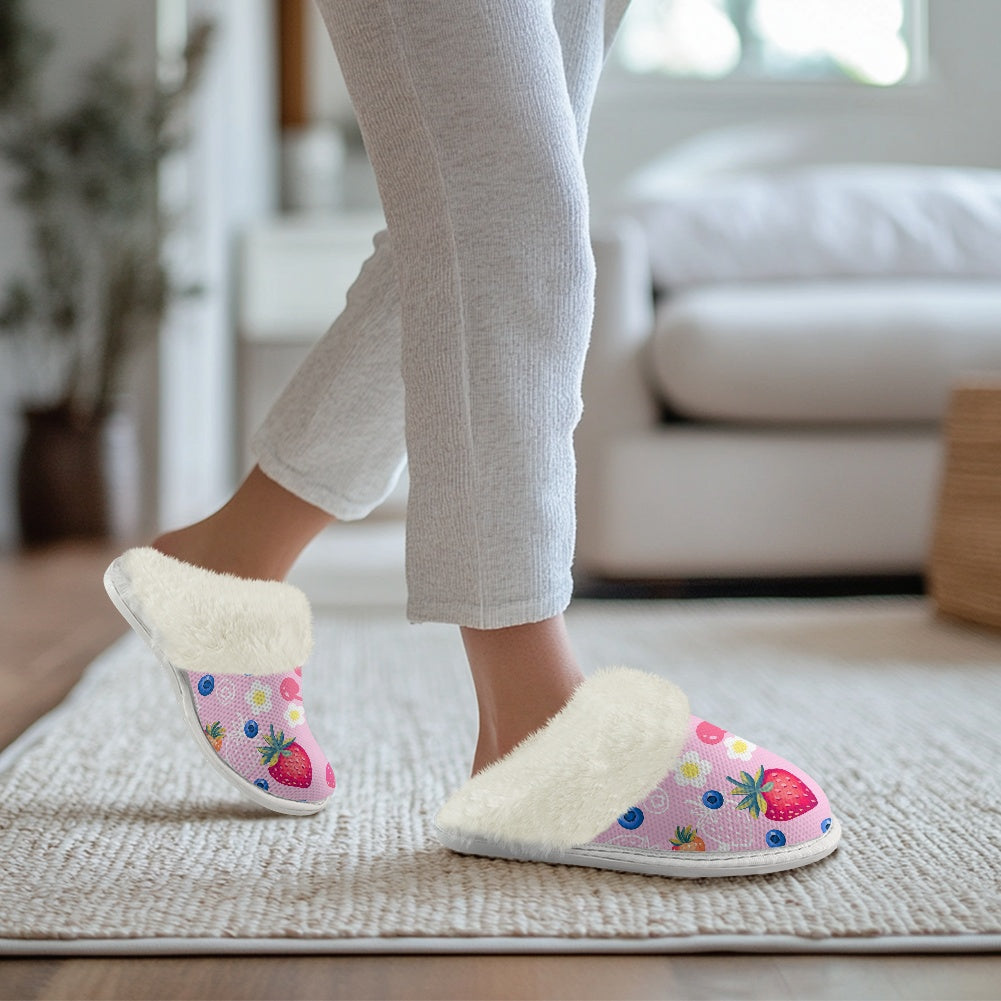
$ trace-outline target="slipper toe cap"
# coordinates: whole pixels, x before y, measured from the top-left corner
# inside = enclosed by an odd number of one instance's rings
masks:
[[[301,693],[301,667],[289,672],[267,676],[186,674],[191,701],[204,737],[215,753],[219,764],[228,767],[238,777],[269,796],[292,802],[318,804],[329,798],[335,787],[334,771],[308,725]]]
[[[692,714],[684,747],[669,771],[645,798],[638,802],[611,823],[592,843],[667,852],[747,853],[765,852],[803,844],[825,836],[833,824],[831,807],[818,782],[794,764],[751,741]]]

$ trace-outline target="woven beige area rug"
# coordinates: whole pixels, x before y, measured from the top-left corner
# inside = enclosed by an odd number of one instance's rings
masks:
[[[448,793],[464,779],[474,736],[473,698],[456,629],[408,625],[396,611],[347,609],[317,617],[315,651],[305,681],[313,729],[324,739],[339,775],[335,808],[306,820],[262,814],[204,768],[151,654],[130,634],[101,655],[68,700],[0,757],[0,951],[8,954],[448,952],[980,951],[1001,949],[1001,635],[937,619],[922,599],[843,599],[822,601],[580,602],[569,612],[574,641],[588,670],[617,662],[668,675],[689,692],[693,711],[789,757],[823,782],[846,833],[834,856],[804,869],[761,877],[690,881],[461,857],[438,846],[431,836],[432,817]]]

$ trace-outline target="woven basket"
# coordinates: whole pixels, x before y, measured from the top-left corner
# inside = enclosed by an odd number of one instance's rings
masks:
[[[1001,628],[1001,378],[995,383],[958,386],[952,393],[946,425],[946,453],[928,576],[931,598],[942,612]]]

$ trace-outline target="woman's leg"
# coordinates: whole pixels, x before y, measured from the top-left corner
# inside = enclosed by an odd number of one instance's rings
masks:
[[[479,735],[472,768],[474,774],[503,756],[529,734],[540,728],[566,701],[582,677],[566,631],[562,613],[541,621],[504,629],[480,630],[463,626],[461,632],[476,691],[479,711]],[[557,0],[553,5],[553,22],[560,44],[567,92],[576,124],[577,144],[581,156],[585,145],[592,103],[605,58],[629,0],[583,3],[578,0]]]
[[[407,442],[411,472],[408,530],[409,615],[412,619],[454,622],[462,626],[482,715],[475,767],[487,764],[557,712],[582,679],[559,618],[570,599],[574,524],[574,463],[572,437],[580,412],[580,380],[591,317],[593,266],[589,248],[587,197],[581,160],[581,133],[566,81],[564,56],[549,0],[505,6],[396,0],[356,3],[333,1],[320,4],[356,108],[387,214],[401,297]]]
[[[573,475],[570,435],[577,416],[580,367],[590,314],[590,264],[586,243],[586,206],[579,163],[590,104],[604,52],[622,10],[566,2],[551,13],[543,2],[511,23],[494,24],[494,14],[470,14],[465,5],[410,4],[362,9],[350,4],[324,10],[357,86],[374,88],[374,96],[360,95],[370,148],[390,144],[390,157],[423,159],[422,171],[385,178],[385,150],[381,180],[390,187],[387,210],[413,263],[403,281],[416,333],[409,346],[411,380],[431,371],[436,378],[412,390],[418,427],[410,450],[420,453],[415,485],[431,484],[423,511],[411,519],[412,616],[471,622],[463,632],[481,708],[481,737],[475,765],[486,764],[556,712],[580,678],[559,614],[569,596]],[[239,517],[252,519],[269,494],[288,505],[289,539],[264,575],[282,576],[306,541],[335,514],[358,518],[392,488],[402,457],[402,386],[394,387],[385,347],[399,348],[399,304],[393,300],[389,247],[380,243],[348,300],[348,308],[292,382],[254,441],[260,464],[228,507],[213,518],[239,539]],[[436,255],[428,255],[421,229],[430,196],[437,214]],[[412,112],[424,117],[422,150],[407,149]],[[397,76],[387,88],[380,46],[390,42]],[[462,40],[484,45],[456,66]],[[442,371],[450,355],[463,361],[458,373]],[[469,606],[467,584],[473,579],[480,598]],[[451,340],[421,338],[423,330],[436,330]],[[487,132],[485,144],[469,133],[471,126]],[[478,392],[480,421],[468,408]],[[461,556],[461,574],[454,575],[455,555]],[[416,56],[429,67],[407,66]],[[451,100],[449,87],[466,101]],[[507,385],[493,386],[507,372]]]
[[[310,503],[265,475],[256,465],[231,499],[215,513],[198,523],[159,535],[153,546],[165,554],[206,569],[250,579],[284,580],[300,553],[315,536],[334,520],[325,510]]]
[[[337,2],[321,2],[380,184],[400,285],[407,438],[411,472],[408,543],[409,613],[413,620],[451,621],[471,628],[494,629],[545,619],[561,613],[570,598],[574,511],[573,431],[580,413],[580,377],[591,318],[593,272],[588,233],[588,210],[578,132],[550,0],[504,5],[391,0]]]
[[[374,250],[349,292],[345,308],[292,377],[250,443],[258,464],[230,502],[202,522],[161,535],[157,545],[174,555],[245,576],[284,577],[304,545],[331,521],[361,519],[382,502],[392,489],[407,459],[404,435],[404,386],[398,364],[402,353],[400,305],[393,254],[386,231],[375,235]],[[583,148],[591,105],[601,66],[628,0],[581,4],[575,0],[556,0],[553,15],[562,50],[566,85],[576,122],[579,145]]]

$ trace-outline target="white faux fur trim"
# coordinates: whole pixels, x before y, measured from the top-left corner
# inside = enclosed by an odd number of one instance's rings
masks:
[[[148,546],[127,551],[109,567],[109,577],[134,615],[151,634],[151,638],[174,667],[196,673],[225,674],[268,674],[291,670],[307,661],[312,649],[311,609],[304,592],[285,582],[246,579],[206,570],[167,556]]]
[[[687,697],[676,685],[650,674],[621,667],[602,670],[580,686],[564,709],[502,759],[472,778],[450,798],[438,814],[437,825],[447,831],[489,839],[504,845],[535,845],[552,850],[586,844],[652,791],[673,766],[686,739],[690,715]]]

